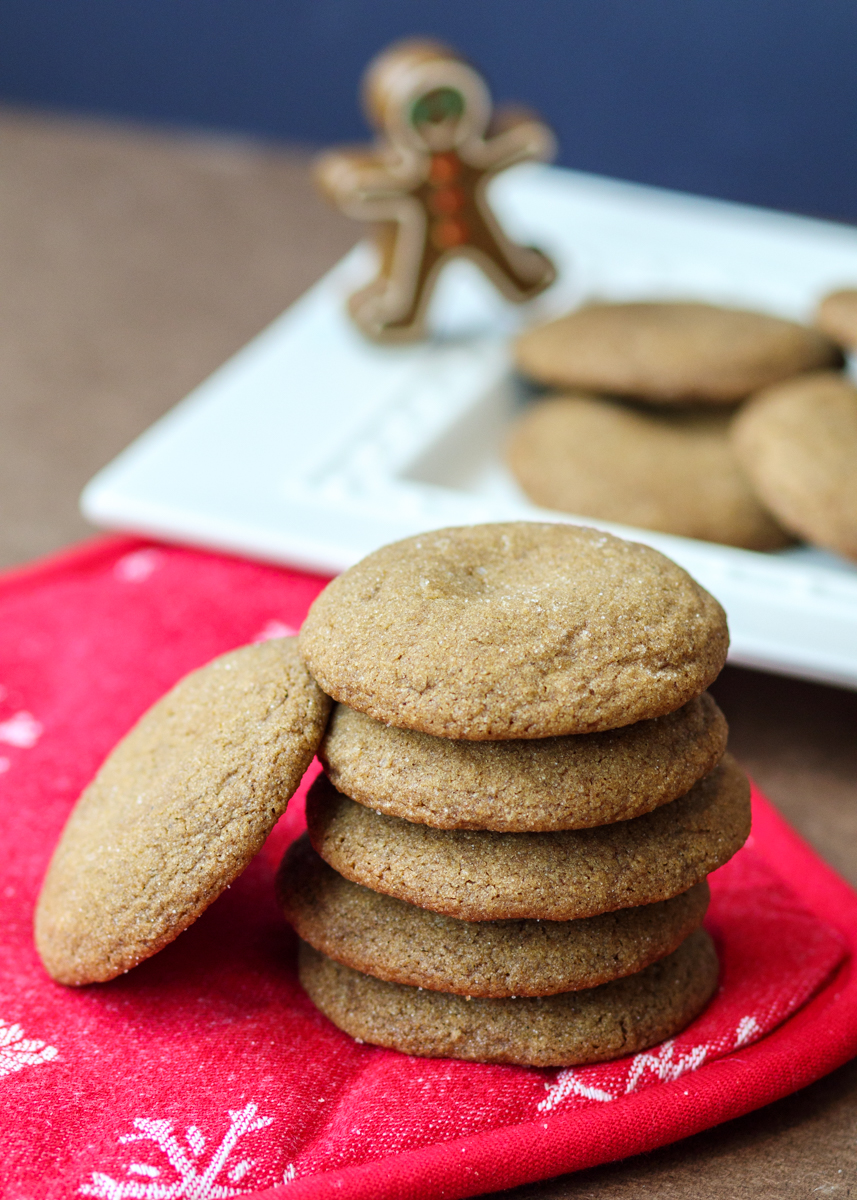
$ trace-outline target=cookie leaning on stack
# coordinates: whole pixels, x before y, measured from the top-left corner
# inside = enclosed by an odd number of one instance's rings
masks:
[[[75,986],[108,981],[134,967],[174,940],[248,865],[280,817],[314,755],[327,723],[331,703],[307,672],[292,637],[244,647],[220,657],[185,677],[146,712],[108,757],[71,812],[47,871],[35,912],[35,943],[46,970],[57,982]]]
[[[355,1037],[417,1054],[547,1066],[597,1061],[644,1048],[677,1032],[702,1009],[716,985],[717,965],[711,941],[699,927],[708,901],[705,876],[736,852],[749,832],[748,786],[725,749],[726,724],[705,692],[726,659],[727,635],[722,609],[678,567],[648,548],[574,526],[519,524],[444,530],[383,548],[334,581],[315,603],[301,632],[300,649],[320,687],[339,702],[320,752],[332,779],[317,780],[307,800],[308,836],[287,853],[277,881],[284,910],[303,940],[299,970],[304,987],[323,1012]]]

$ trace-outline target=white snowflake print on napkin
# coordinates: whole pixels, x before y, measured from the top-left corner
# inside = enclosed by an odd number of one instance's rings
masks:
[[[140,583],[146,580],[163,564],[164,556],[162,552],[154,548],[144,548],[127,554],[115,562],[113,570],[116,578],[127,583]]]
[[[56,1058],[58,1054],[57,1049],[41,1040],[26,1038],[20,1025],[7,1023],[0,1019],[0,1077],[17,1072],[27,1067],[43,1064]]]
[[[36,745],[44,731],[41,723],[28,711],[22,710],[0,722],[0,743],[24,749],[31,749]],[[0,758],[0,774],[4,773],[12,767],[12,760],[3,754]],[[7,693],[6,688],[0,685],[0,702],[4,699]]]
[[[43,731],[41,723],[30,713],[26,711],[19,711],[4,721],[0,722],[0,742],[16,747],[29,749],[36,745]]]
[[[242,1110],[229,1110],[230,1124],[220,1143],[203,1166],[206,1141],[199,1128],[192,1125],[185,1130],[184,1141],[173,1130],[173,1121],[158,1119],[138,1118],[133,1122],[138,1132],[124,1135],[118,1139],[120,1143],[152,1141],[167,1160],[167,1167],[134,1161],[125,1169],[129,1179],[119,1180],[100,1172],[92,1172],[91,1182],[80,1186],[81,1194],[109,1200],[122,1200],[127,1197],[145,1200],[219,1200],[257,1189],[252,1186],[239,1187],[231,1186],[244,1180],[254,1166],[254,1160],[245,1158],[229,1163],[242,1137],[273,1124],[271,1117],[257,1117],[258,1106],[249,1102]]]
[[[665,1082],[675,1080],[690,1071],[699,1070],[713,1051],[724,1049],[719,1038],[716,1045],[705,1043],[692,1046],[688,1052],[675,1054],[675,1039],[669,1039],[651,1051],[639,1053],[629,1060],[625,1078],[610,1086],[598,1087],[593,1084],[593,1069],[570,1068],[560,1071],[554,1083],[545,1085],[549,1094],[536,1106],[539,1112],[549,1112],[570,1096],[594,1101],[609,1102],[636,1091],[646,1082]],[[740,1020],[728,1049],[738,1049],[759,1034],[760,1026],[754,1016],[745,1016]]]

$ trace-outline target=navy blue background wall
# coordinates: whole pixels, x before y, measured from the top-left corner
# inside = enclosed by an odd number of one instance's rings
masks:
[[[384,43],[404,35],[428,33],[455,44],[486,72],[498,99],[517,99],[540,109],[560,134],[562,163],[587,170],[765,205],[857,220],[857,4],[852,0],[423,0],[69,0],[0,0],[0,99],[10,102],[234,131],[315,144],[364,136],[365,132],[355,92],[363,65]]]

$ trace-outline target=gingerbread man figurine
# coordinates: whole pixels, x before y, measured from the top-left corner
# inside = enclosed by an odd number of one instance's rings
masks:
[[[393,46],[370,63],[364,81],[366,108],[381,137],[376,147],[365,151],[341,150],[322,155],[317,164],[317,178],[323,191],[349,216],[376,222],[381,265],[376,279],[349,299],[353,320],[370,339],[386,342],[414,340],[422,336],[431,293],[442,268],[454,256],[465,256],[482,268],[507,299],[521,303],[540,293],[556,279],[553,265],[538,249],[517,245],[506,236],[487,202],[486,187],[495,174],[516,163],[551,158],[555,142],[549,128],[529,116],[513,115],[488,134],[492,113],[491,99],[482,77],[453,51],[435,42],[413,41]]]

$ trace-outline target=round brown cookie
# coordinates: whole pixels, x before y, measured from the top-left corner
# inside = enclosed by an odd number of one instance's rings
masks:
[[[829,294],[822,299],[816,312],[815,323],[818,328],[840,345],[850,349],[857,346],[857,289],[842,289]]]
[[[669,900],[572,921],[511,920],[482,922],[465,921],[426,910],[344,879],[323,862],[305,836],[292,845],[283,860],[277,878],[278,896],[287,918],[301,938],[327,956],[356,970],[393,982],[471,996],[539,996],[592,987],[636,972],[672,952],[703,920],[710,895],[706,881]]]
[[[336,789],[374,810],[417,823],[449,829],[487,829],[511,832],[533,832],[603,825],[641,815],[686,793],[695,782],[714,768],[726,749],[728,728],[715,699],[705,692],[671,714],[605,732],[543,739],[479,742],[446,739],[386,725],[343,705],[335,705],[319,754]]]
[[[786,527],[810,541],[857,559],[857,389],[852,382],[835,373],[819,373],[786,382],[756,395],[736,419],[733,434],[737,452],[760,496]]]
[[[360,1040],[418,1056],[547,1067],[599,1062],[638,1052],[678,1033],[703,1010],[717,986],[718,962],[710,937],[701,929],[691,934],[674,953],[636,974],[589,989],[550,996],[494,999],[465,997],[383,981],[331,960],[303,942],[300,947],[299,972],[301,983],[316,1006],[341,1029]]]
[[[323,775],[316,780],[307,798],[307,825],[314,849],[340,874],[371,889],[447,915],[474,921],[516,918],[570,920],[666,899],[685,891],[728,860],[746,840],[750,827],[749,785],[744,774],[728,754],[721,764],[683,797],[632,820],[595,828],[543,833],[509,833],[436,829],[376,813],[338,793]]]
[[[514,344],[518,367],[536,380],[559,387],[605,392],[663,404],[711,403],[734,404],[756,390],[803,371],[841,365],[842,357],[838,347],[818,331],[775,316],[695,302],[591,303],[559,319],[524,332]]]
[[[507,450],[508,465],[530,499],[543,507],[674,534],[758,550],[776,549],[792,540],[757,499],[735,455],[729,436],[731,413],[713,410],[640,409],[621,402],[582,395],[551,396],[529,407],[515,426]]]
[[[247,865],[287,806],[323,734],[330,704],[307,671],[291,638],[246,647],[222,656],[185,678],[150,709],[114,749],[73,810],[48,869],[36,911],[36,945],[49,974],[59,982],[76,985],[111,979],[164,947],[194,920]]]
[[[380,549],[331,582],[313,604],[300,635],[300,647],[315,678],[337,700],[386,723],[445,737],[484,740],[542,737],[603,730],[671,712],[707,688],[724,663],[729,639],[721,606],[677,565],[648,547],[573,525],[520,522],[457,528],[423,534]]]

